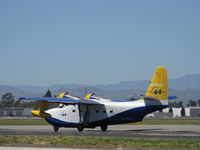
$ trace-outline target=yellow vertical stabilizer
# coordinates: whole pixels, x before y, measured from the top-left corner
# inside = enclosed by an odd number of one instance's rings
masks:
[[[165,67],[161,66],[158,66],[156,70],[151,81],[146,93],[145,96],[149,97],[153,97],[158,99],[161,100],[167,100],[168,98],[168,82],[167,71]]]

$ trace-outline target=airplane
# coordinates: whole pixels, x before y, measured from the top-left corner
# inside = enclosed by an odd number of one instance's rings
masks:
[[[33,110],[31,111],[34,116],[40,117],[45,119],[48,123],[52,125],[55,132],[58,132],[59,128],[65,127],[76,128],[80,132],[84,130],[84,128],[93,128],[100,127],[102,131],[106,131],[108,126],[111,125],[139,122],[148,114],[168,107],[168,84],[167,71],[164,66],[157,67],[150,83],[148,87],[145,95],[137,100],[133,101],[127,100],[112,100],[98,97],[93,94],[89,94],[83,99],[82,99],[69,95],[69,93],[61,93],[57,98],[49,97],[21,97],[18,99],[25,100],[32,100],[39,101],[39,106],[38,110]],[[45,110],[45,106],[46,106],[48,102],[59,103],[61,104],[58,107]]]

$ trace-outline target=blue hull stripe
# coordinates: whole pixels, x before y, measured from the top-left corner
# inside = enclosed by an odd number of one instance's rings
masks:
[[[63,121],[52,117],[50,118],[45,118],[46,121],[54,126],[60,126],[73,127],[77,126],[79,123],[72,123]]]

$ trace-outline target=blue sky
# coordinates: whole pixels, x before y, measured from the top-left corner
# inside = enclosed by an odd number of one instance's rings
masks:
[[[163,64],[168,70],[169,78],[176,78],[188,74],[200,74],[200,1],[196,0],[169,0],[165,1],[155,0],[137,0],[139,1],[127,0],[122,1],[114,0],[88,1],[42,0],[26,1],[28,0],[0,0],[0,85],[35,85],[46,86],[58,83],[75,83],[98,84],[104,84],[115,83],[121,81],[150,79],[156,67]]]

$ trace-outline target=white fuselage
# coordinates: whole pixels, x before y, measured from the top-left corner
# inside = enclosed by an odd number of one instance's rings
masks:
[[[115,124],[134,122],[137,122],[142,120],[146,114],[162,109],[167,107],[167,101],[163,100],[158,102],[159,101],[148,101],[141,99],[134,101],[113,101],[108,99],[104,99],[100,98],[102,99],[93,99],[93,101],[97,101],[97,102],[102,104],[103,105],[87,104],[71,104],[67,105],[62,104],[57,108],[50,109],[45,112],[49,114],[50,114],[52,118],[46,118],[46,120],[50,123],[55,126],[66,127],[73,127],[79,125],[77,124],[82,124],[86,127],[94,127],[99,126],[102,124],[110,125]]]

